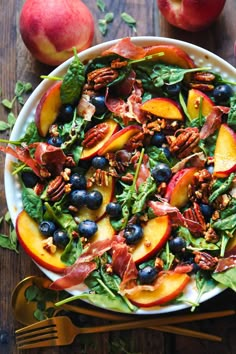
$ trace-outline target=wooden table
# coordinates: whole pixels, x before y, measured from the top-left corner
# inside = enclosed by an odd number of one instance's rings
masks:
[[[165,334],[151,330],[135,330],[87,337],[88,345],[83,344],[85,339],[79,338],[70,347],[62,348],[52,348],[24,351],[31,354],[42,353],[53,354],[60,353],[87,354],[96,352],[97,354],[118,353],[167,354],[180,354],[185,352],[192,354],[232,354],[236,352],[235,333],[236,328],[235,319],[231,317],[188,324],[189,328],[212,333],[223,336],[223,343],[216,343],[179,336]],[[163,17],[159,15],[156,6],[156,0],[106,0],[107,10],[115,13],[114,22],[110,25],[107,35],[103,38],[98,29],[97,20],[103,16],[96,6],[96,0],[86,1],[96,20],[96,32],[94,40],[94,44],[121,37],[135,35],[127,25],[121,22],[119,14],[124,11],[132,15],[137,20],[137,35],[153,35],[178,39],[187,41],[205,48],[219,55],[233,65],[235,65],[234,48],[236,37],[236,0],[228,0],[222,14],[216,23],[207,30],[197,33],[189,33],[168,25]],[[23,44],[19,34],[18,19],[24,0],[1,0],[0,35],[0,69],[2,97],[13,98],[15,84],[17,80],[30,81],[35,88],[40,81],[39,75],[49,73],[51,68],[39,63],[33,59]],[[21,248],[19,254],[5,249],[0,249],[0,339],[4,343],[0,343],[0,354],[16,354],[17,350],[14,343],[14,329],[21,327],[13,318],[10,301],[13,288],[24,276],[41,273]],[[205,311],[231,308],[235,307],[235,294],[231,291],[227,291],[201,306],[201,311]],[[3,174],[5,156],[0,154],[1,173],[0,178],[0,195],[1,215],[5,215],[7,209],[4,191],[4,178]],[[117,343],[121,340],[124,341],[126,351],[115,349],[111,352],[112,343]],[[0,120],[8,118],[6,110],[1,105],[0,110]],[[9,228],[3,223],[0,232],[7,233]],[[1,332],[5,330],[8,334],[8,340],[4,344],[6,338]],[[9,134],[0,133],[7,138]]]

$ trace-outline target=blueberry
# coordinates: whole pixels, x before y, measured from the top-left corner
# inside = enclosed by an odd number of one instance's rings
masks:
[[[213,209],[210,205],[201,203],[200,205],[200,209],[207,223],[208,222],[209,222],[212,216],[214,210]]]
[[[151,174],[154,179],[157,183],[167,182],[170,180],[172,173],[170,168],[167,164],[163,163],[159,163],[151,170]]]
[[[122,208],[120,204],[119,203],[111,202],[107,204],[106,209],[107,214],[111,217],[117,218],[121,216],[122,214]]]
[[[75,189],[77,190],[72,190],[72,191],[69,196],[70,202],[72,205],[78,208],[84,206],[86,203],[87,191],[85,190],[81,190]]]
[[[96,110],[96,112],[94,112],[98,115],[101,115],[105,113],[107,110],[107,108],[105,104],[105,97],[100,95],[101,96],[92,96],[91,99],[91,103],[95,106]]]
[[[149,266],[145,266],[142,270],[141,268],[138,273],[138,277],[140,284],[149,284],[153,283],[157,276],[158,272],[156,268],[148,265]]]
[[[92,160],[91,165],[92,163],[92,166],[96,169],[103,169],[108,165],[108,161],[105,157],[101,156],[95,156]]]
[[[48,141],[48,145],[49,144],[56,147],[60,147],[62,145],[63,141],[61,138],[62,137],[56,136],[55,136],[48,138],[47,143]]]
[[[233,90],[231,86],[227,84],[223,84],[216,86],[213,92],[213,96],[217,104],[227,104],[227,103],[232,95],[233,95]]]
[[[171,158],[171,154],[169,148],[167,147],[161,147],[160,149],[165,155],[168,160]]]
[[[39,181],[39,177],[32,172],[30,171],[24,171],[21,173],[21,177],[24,184],[27,188],[33,188]]]
[[[86,205],[89,209],[94,210],[98,209],[101,205],[103,201],[103,198],[102,194],[98,191],[96,190],[90,191],[92,192],[87,193],[86,198]]]
[[[66,247],[70,240],[68,235],[65,231],[57,229],[53,234],[53,243],[59,248],[65,249],[64,248]]]
[[[177,96],[179,93],[181,89],[181,85],[178,83],[174,83],[176,84],[167,84],[165,85],[166,91],[166,93],[170,96]]]
[[[59,113],[58,120],[63,123],[69,122],[72,121],[72,120],[74,116],[74,106],[73,106],[69,104],[64,104],[66,105],[62,105],[62,106]]]
[[[159,132],[155,133],[152,137],[150,142],[152,146],[153,145],[157,147],[161,147],[162,145],[166,140],[165,136],[162,132]]]
[[[142,227],[136,224],[130,224],[125,228],[124,232],[124,236],[127,244],[135,244],[142,238],[143,234],[143,232]]]
[[[71,188],[74,189],[85,190],[87,188],[87,184],[85,176],[77,173],[75,173],[71,175],[70,180]]]
[[[78,229],[80,236],[85,236],[83,237],[89,238],[91,237],[97,232],[98,228],[96,222],[95,222],[91,220],[85,220],[79,223],[81,224],[78,225]]]
[[[56,227],[56,226],[54,222],[47,220],[43,220],[39,225],[39,229],[41,233],[45,236],[48,236],[53,235],[54,231],[55,233]]]
[[[174,238],[169,241],[169,245],[170,251],[174,254],[184,251],[186,246],[186,241],[181,237],[178,236]]]

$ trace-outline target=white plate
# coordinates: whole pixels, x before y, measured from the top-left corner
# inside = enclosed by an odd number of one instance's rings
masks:
[[[167,38],[151,37],[137,37],[132,39],[136,45],[144,46],[148,46],[160,44],[166,44],[178,46],[188,53],[197,66],[210,66],[215,73],[220,73],[223,78],[228,79],[232,81],[236,81],[236,69],[224,60],[212,53],[206,50],[186,42],[176,40]],[[18,117],[10,138],[13,142],[23,135],[29,122],[33,120],[37,104],[43,94],[53,83],[53,81],[47,80],[43,80],[40,84],[34,91],[22,109]],[[14,159],[7,154],[5,166],[5,189],[7,204],[14,225],[17,216],[22,209],[21,192],[19,181],[11,175],[11,163]],[[108,42],[97,45],[80,53],[79,56],[82,61],[86,61],[99,55],[101,52],[115,44],[118,40]],[[190,306],[186,304],[173,305],[158,307],[142,310],[141,309],[135,314],[151,314],[171,312],[183,309]],[[62,76],[66,71],[72,59],[69,59],[54,70],[50,75],[53,76]],[[194,301],[198,295],[192,281],[187,287],[185,294],[187,299]],[[201,303],[215,296],[224,290],[222,286],[218,286],[201,297]],[[43,273],[52,280],[56,280],[60,275],[49,271],[39,266]],[[74,289],[69,292],[75,295],[80,293],[80,289]]]

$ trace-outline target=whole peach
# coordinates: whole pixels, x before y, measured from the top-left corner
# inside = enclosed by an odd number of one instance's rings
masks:
[[[82,1],[78,0],[26,0],[23,6],[20,14],[19,27],[22,38],[27,48],[36,59],[46,64],[54,66],[58,65],[73,55],[73,46],[79,52],[89,47],[92,43],[94,35],[94,20],[92,15],[88,8]]]
[[[225,4],[226,0],[178,0],[180,1],[172,0],[156,0],[160,11],[167,21],[174,26],[178,27],[185,30],[193,32],[200,31],[206,28],[210,25],[215,21],[222,11]]]

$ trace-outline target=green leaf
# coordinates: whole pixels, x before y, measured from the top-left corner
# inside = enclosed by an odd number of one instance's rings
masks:
[[[208,242],[202,237],[197,238],[193,237],[188,229],[184,227],[180,227],[178,231],[178,235],[183,238],[187,241],[187,248],[191,249],[192,250],[196,250],[200,251],[203,250],[214,251],[219,250],[219,246],[217,244]]]
[[[32,301],[37,301],[37,300],[39,296],[41,291],[40,290],[37,286],[33,284],[34,285],[29,286],[26,290],[25,293],[25,297],[29,302]]]
[[[98,22],[98,26],[99,30],[103,36],[105,36],[107,32],[108,28],[107,23],[105,20],[106,19],[99,19]]]
[[[212,275],[213,279],[225,286],[230,288],[236,292],[236,267],[233,267],[223,272],[217,273],[213,273]]]
[[[42,201],[38,195],[30,188],[25,188],[25,186],[22,190],[22,197],[23,207],[26,212],[35,220],[39,222],[41,222],[43,217],[43,206]]]
[[[136,32],[136,21],[132,16],[125,12],[121,13],[121,19],[130,27]]]
[[[13,112],[10,112],[8,115],[7,120],[8,118],[8,123],[10,128],[14,128],[13,127],[16,121],[16,118]]]
[[[3,106],[11,110],[13,106],[14,101],[11,101],[7,99],[3,99],[1,102]]]
[[[196,279],[196,285],[198,292],[198,294],[196,299],[194,302],[197,304],[199,304],[199,302],[203,294],[215,288],[216,284],[215,280],[211,278],[209,274],[202,271],[199,271],[196,275],[195,281]],[[191,312],[192,311],[195,309],[196,305],[195,305],[191,308]]]
[[[81,91],[85,81],[85,72],[83,63],[82,63],[77,55],[76,51],[75,50],[74,57],[74,58],[69,67],[63,79],[60,92],[61,100],[63,104],[74,104],[79,100],[81,93]]]
[[[0,121],[0,131],[5,131],[10,128],[10,125],[4,121]]]
[[[104,19],[106,22],[107,23],[111,23],[113,21],[114,17],[114,13],[110,12],[108,13],[106,13],[104,17]]]
[[[0,247],[15,251],[17,253],[18,253],[17,246],[17,242],[15,243],[13,243],[11,238],[9,238],[11,237],[3,234],[0,234]]]
[[[96,0],[96,4],[99,10],[103,12],[105,12],[106,6],[105,2],[102,0]]]
[[[69,266],[75,263],[75,262],[81,254],[83,250],[83,248],[82,244],[80,240],[75,240],[72,238],[69,243],[68,243],[61,256],[61,261],[65,263],[65,264]]]

